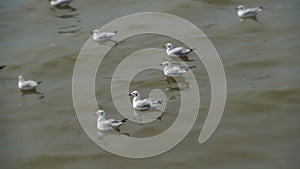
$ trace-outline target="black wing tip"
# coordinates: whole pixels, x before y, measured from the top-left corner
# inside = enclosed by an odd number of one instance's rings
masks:
[[[263,9],[265,7],[261,6],[260,5],[259,9]]]
[[[42,82],[43,81],[38,81],[37,84],[41,84]]]
[[[8,65],[2,65],[1,67],[0,65],[0,69],[2,69],[6,67]]]
[[[165,102],[162,100],[158,100],[153,103],[157,104],[163,104]]]
[[[196,66],[190,66],[187,68],[192,69],[196,68]]]
[[[128,118],[126,118],[120,121],[123,123],[127,122]]]

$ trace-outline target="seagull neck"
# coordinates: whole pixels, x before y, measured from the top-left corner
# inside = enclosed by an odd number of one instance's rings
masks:
[[[25,81],[24,78],[19,78],[19,83],[21,83]]]
[[[96,32],[93,34],[93,38],[96,39],[98,36],[98,32]]]
[[[166,50],[168,53],[171,49],[171,47],[168,47]]]
[[[135,102],[139,100],[140,100],[140,96],[138,96],[140,95],[136,96],[133,98],[133,102]]]
[[[171,65],[170,64],[166,66],[165,69],[167,69],[171,68]]]
[[[104,121],[106,119],[102,116],[99,116],[98,119],[98,121]]]

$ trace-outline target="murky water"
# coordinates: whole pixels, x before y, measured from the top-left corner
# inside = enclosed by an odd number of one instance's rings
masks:
[[[5,1],[0,6],[1,65],[8,65],[0,71],[1,94],[0,99],[1,114],[0,118],[1,144],[1,168],[151,168],[271,168],[299,168],[300,124],[299,106],[300,82],[299,78],[300,24],[299,19],[300,3],[296,0],[283,1],[271,0],[240,2],[227,0],[209,1],[205,0],[145,1],[130,0],[120,1],[73,1],[72,8],[64,9],[51,8],[48,1],[30,0],[26,1]],[[225,111],[221,123],[212,137],[204,144],[198,144],[199,134],[207,114],[210,102],[210,86],[207,73],[201,62],[194,53],[189,56],[193,60],[187,64],[197,67],[192,70],[196,76],[201,94],[201,103],[197,122],[186,138],[177,146],[168,152],[156,157],[141,160],[122,158],[111,154],[103,150],[90,140],[81,127],[74,110],[71,92],[73,68],[82,46],[90,36],[90,31],[124,15],[146,11],[165,12],[187,19],[200,28],[210,39],[215,46],[223,63],[227,78],[228,92]],[[145,95],[155,88],[165,89],[168,97],[173,98],[169,101],[162,119],[143,125],[132,123],[122,126],[122,130],[134,137],[148,137],[158,134],[170,126],[176,120],[180,93],[179,88],[189,89],[186,83],[181,86],[168,82],[157,69],[142,72],[136,76],[130,87],[131,90],[138,89]],[[98,70],[96,81],[96,95],[99,107],[109,112],[109,117],[120,118],[113,105],[110,93],[110,83],[114,70],[123,57],[139,49],[151,47],[158,48],[170,38],[154,35],[145,35],[131,38],[122,42],[108,54]],[[250,7],[260,5],[269,8],[258,15],[259,23],[252,20],[240,22],[236,15],[235,7],[241,3]],[[17,89],[17,75],[22,75],[26,78],[44,81],[37,89],[44,97],[39,94],[20,95]],[[96,120],[90,123],[90,127],[96,127]]]

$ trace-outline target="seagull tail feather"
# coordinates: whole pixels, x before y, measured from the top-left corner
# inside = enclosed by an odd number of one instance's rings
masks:
[[[127,122],[128,119],[126,118],[124,119],[119,121],[123,123]]]
[[[157,100],[154,102],[152,102],[153,107],[156,107],[164,103],[164,101],[162,100]]]
[[[196,68],[196,66],[190,66],[186,69],[188,70]]]

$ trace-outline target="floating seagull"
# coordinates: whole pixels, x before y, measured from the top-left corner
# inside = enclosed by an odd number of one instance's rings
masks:
[[[36,87],[41,83],[42,83],[42,81],[38,81],[38,82],[31,80],[29,80],[25,81],[23,77],[21,75],[17,78],[19,79],[18,86],[18,88],[21,90],[35,90]]]
[[[140,92],[136,91],[134,91],[130,93],[129,96],[133,96],[134,97],[133,100],[133,108],[137,110],[144,111],[148,110],[152,108],[154,108],[162,104],[164,102],[160,100],[154,101],[153,102],[150,98],[141,100],[140,96],[141,98]]]
[[[166,48],[166,52],[168,56],[177,57],[181,57],[186,56],[194,50],[194,49],[185,48],[183,47],[179,47],[173,48],[173,47],[172,43],[168,43],[164,45],[165,46],[162,46]]]
[[[70,2],[71,3],[73,0],[51,0],[50,4],[53,6],[60,7],[68,6]]]
[[[90,33],[94,35],[93,36],[94,41],[97,41],[98,42],[112,40],[110,39],[118,33],[118,31],[110,32],[101,32],[97,29],[94,30]]]
[[[106,131],[113,130],[113,129],[118,130],[120,126],[128,120],[127,118],[126,118],[122,120],[108,119],[106,121],[105,117],[105,113],[104,110],[100,110],[93,114],[98,116],[97,123],[97,128],[102,131]]]
[[[245,8],[243,5],[240,5],[234,9],[237,9],[238,11],[237,13],[240,18],[247,18],[254,17],[263,9],[262,5],[261,7],[250,8],[246,9]]]
[[[173,65],[169,62],[167,61],[165,62],[164,62],[160,65],[164,66],[164,70],[163,71],[165,76],[170,77],[180,77],[184,75],[184,73],[188,71],[190,69],[188,68],[182,68],[175,66],[171,66]]]

